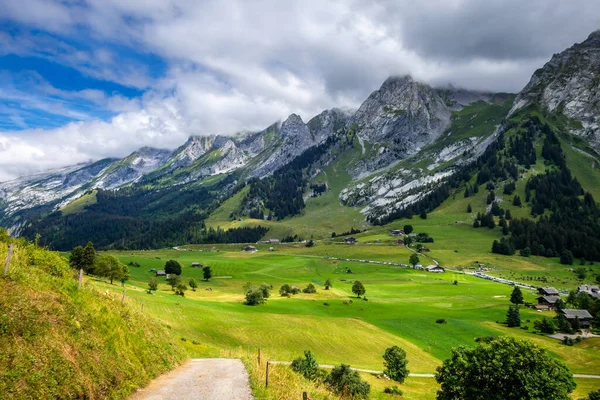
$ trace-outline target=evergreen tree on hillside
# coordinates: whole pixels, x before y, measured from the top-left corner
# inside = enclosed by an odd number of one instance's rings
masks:
[[[519,195],[515,195],[512,202],[513,206],[517,207],[521,207],[522,205],[521,199]]]
[[[517,305],[519,304],[523,304],[524,300],[522,292],[519,286],[515,286],[511,294],[510,301],[512,303]]]
[[[572,253],[568,250],[563,250],[560,255],[560,263],[562,264],[569,265],[573,265],[574,261],[574,258]]]
[[[203,269],[203,277],[205,281],[209,281],[210,278],[212,278],[213,274],[212,270],[210,266],[204,266]]]
[[[506,323],[508,327],[520,327],[521,325],[521,319],[520,314],[519,305],[511,305],[513,306],[509,306],[509,308],[507,312],[507,316]]]

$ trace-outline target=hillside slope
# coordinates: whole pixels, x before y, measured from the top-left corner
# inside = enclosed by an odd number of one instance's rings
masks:
[[[16,246],[8,276],[0,281],[0,391],[2,399],[45,399],[52,398],[121,399],[153,378],[181,363],[186,353],[171,336],[169,330],[146,317],[126,304],[121,306],[120,299],[97,291],[94,287],[86,284],[81,290],[77,290],[77,283],[69,266],[59,255],[20,240],[15,242]],[[9,239],[4,231],[0,231],[0,260],[6,260]]]

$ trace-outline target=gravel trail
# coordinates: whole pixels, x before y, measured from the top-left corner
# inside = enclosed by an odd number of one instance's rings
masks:
[[[241,360],[227,359],[192,359],[180,367],[161,376],[154,380],[146,387],[137,391],[129,400],[248,400],[253,400],[250,388],[248,374]]]

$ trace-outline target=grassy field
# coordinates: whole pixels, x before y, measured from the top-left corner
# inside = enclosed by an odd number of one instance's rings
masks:
[[[600,374],[600,339],[589,339],[572,347],[563,346],[555,340],[533,333],[533,320],[549,314],[522,309],[522,319],[529,330],[507,328],[496,321],[504,321],[511,287],[476,278],[460,271],[432,274],[388,265],[331,259],[327,257],[406,263],[411,253],[405,247],[385,243],[394,240],[380,228],[357,235],[361,241],[358,245],[345,245],[333,242],[318,242],[317,246],[308,248],[301,244],[277,245],[272,253],[259,244],[257,253],[244,253],[235,245],[201,245],[187,246],[188,251],[167,250],[113,253],[124,263],[137,262],[141,267],[131,267],[131,279],[126,286],[128,302],[163,322],[180,338],[192,356],[223,356],[223,351],[252,353],[259,345],[270,359],[290,361],[309,348],[322,364],[348,363],[355,367],[383,370],[381,357],[386,347],[398,345],[407,351],[410,371],[417,373],[432,373],[450,353],[451,348],[460,345],[473,345],[477,336],[515,335],[535,341],[563,360],[576,373]],[[426,230],[436,238],[430,255],[441,260],[451,260],[456,266],[482,260],[496,266],[497,274],[538,274],[551,276],[571,284],[569,272],[555,266],[555,260],[488,255],[483,249],[496,233],[490,229],[481,241],[461,240],[458,231],[472,229],[467,226],[432,226],[428,220],[413,221],[417,231]],[[177,260],[183,265],[183,281],[195,278],[200,284],[196,292],[188,291],[184,298],[175,295],[163,280],[155,295],[146,294],[147,283],[152,276],[151,268],[161,269],[169,258]],[[264,282],[273,286],[272,295],[265,305],[254,307],[243,305],[243,285],[247,282],[258,284]],[[437,389],[433,379],[411,379],[402,387],[406,399],[432,399]],[[318,289],[317,294],[301,294],[288,298],[279,296],[278,288],[285,283],[302,287],[312,282]],[[215,276],[208,282],[203,282],[201,269],[191,267],[192,261],[212,266]],[[358,299],[350,291],[355,279],[365,284],[367,300]],[[382,393],[384,383],[368,375],[374,386],[373,398],[387,398]],[[122,287],[99,281],[93,281],[104,290],[122,293]],[[334,287],[326,292],[322,286],[329,277]],[[534,291],[525,291],[526,301],[534,301]],[[446,324],[435,323],[440,318],[446,319]],[[457,247],[458,253],[446,249]],[[595,384],[585,381],[586,388]]]
[[[86,211],[86,207],[97,203],[97,190],[94,190],[89,193],[85,194],[82,196],[61,208],[62,215],[67,215],[80,213]]]

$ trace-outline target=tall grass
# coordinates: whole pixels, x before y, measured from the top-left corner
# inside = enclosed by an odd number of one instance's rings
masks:
[[[4,399],[44,399],[55,398],[118,399],[123,398],[155,377],[181,363],[186,357],[185,351],[166,328],[120,302],[118,297],[102,293],[89,284],[78,290],[74,272],[59,255],[23,241],[15,241],[16,246],[8,276],[0,279],[0,396]],[[0,260],[3,266],[8,250],[8,237],[0,234]]]

